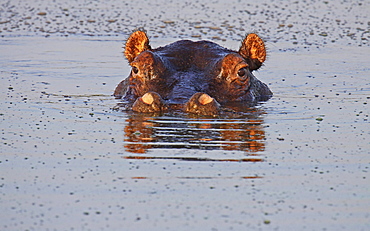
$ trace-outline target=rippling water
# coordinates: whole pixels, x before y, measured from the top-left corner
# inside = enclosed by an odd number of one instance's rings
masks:
[[[1,3],[0,20],[0,82],[0,125],[1,131],[0,162],[1,230],[40,230],[44,229],[71,230],[118,230],[124,227],[128,230],[252,230],[260,229],[293,230],[366,230],[369,226],[369,115],[369,66],[368,27],[364,19],[368,3],[351,1],[335,4],[331,2],[295,2],[288,5],[279,1],[270,5],[264,2],[229,8],[230,2],[214,2],[197,8],[195,3],[183,3],[186,9],[194,14],[181,15],[180,10],[168,12],[158,17],[149,10],[137,8],[112,16],[112,6],[98,2],[68,2],[67,6],[55,1],[46,9],[43,2],[34,1],[17,7],[11,2]],[[154,46],[161,46],[180,37],[196,39],[205,38],[215,40],[230,48],[238,47],[240,37],[249,29],[258,28],[268,41],[269,57],[264,67],[256,73],[257,77],[268,84],[274,93],[274,98],[253,107],[247,107],[239,113],[224,114],[216,118],[196,117],[180,112],[157,115],[147,115],[111,110],[120,101],[111,96],[114,88],[130,71],[122,54],[122,44],[128,31],[146,22]],[[135,12],[146,12],[136,25],[134,16],[119,18],[126,14],[135,15]],[[223,7],[228,15],[219,13]],[[308,10],[306,15],[303,9],[307,4]],[[126,4],[132,8],[135,1]],[[173,1],[169,7],[177,8]],[[208,15],[200,14],[207,9]]]
[[[126,150],[135,153],[145,153],[147,149],[166,148],[181,148],[192,149],[215,150],[238,150],[247,152],[256,153],[260,151],[264,151],[264,142],[263,119],[255,115],[251,114],[237,119],[193,119],[189,118],[168,116],[160,117],[150,117],[134,115],[129,117],[126,121],[125,132]]]

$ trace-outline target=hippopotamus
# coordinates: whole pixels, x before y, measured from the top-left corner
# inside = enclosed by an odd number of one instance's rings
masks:
[[[124,53],[131,68],[130,75],[118,84],[114,92],[114,96],[121,99],[129,105],[129,109],[136,112],[163,112],[173,108],[181,109],[186,112],[201,115],[217,115],[225,104],[239,102],[246,105],[252,103],[269,99],[273,94],[267,85],[256,78],[252,73],[261,67],[266,58],[266,50],[263,40],[255,33],[248,34],[242,42],[239,51],[230,50],[210,41],[199,41],[181,40],[162,47],[152,48],[146,32],[142,30],[137,30],[130,35],[126,43]]]

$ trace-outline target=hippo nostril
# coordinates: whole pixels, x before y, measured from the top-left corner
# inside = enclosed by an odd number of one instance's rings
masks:
[[[154,99],[152,95],[149,93],[147,93],[143,95],[141,99],[143,102],[149,105],[153,103]]]
[[[214,99],[207,94],[202,94],[199,98],[198,100],[200,104],[205,105],[211,103],[213,100]]]

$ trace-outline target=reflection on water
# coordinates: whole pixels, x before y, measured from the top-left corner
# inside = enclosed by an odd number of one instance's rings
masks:
[[[127,124],[124,129],[125,135],[125,149],[129,152],[138,154],[142,154],[152,149],[190,149],[213,150],[234,150],[247,152],[249,156],[257,155],[258,152],[264,151],[265,147],[265,142],[264,122],[263,117],[264,111],[259,108],[250,108],[245,112],[226,116],[223,118],[192,118],[187,115],[174,115],[154,116],[139,114],[130,114],[127,120]],[[124,158],[141,159],[159,159],[163,157],[151,157],[139,155],[140,156],[129,156]],[[206,158],[202,159],[197,158],[197,161],[217,161],[214,159],[210,159]],[[263,159],[243,159],[237,161],[258,161]],[[174,159],[185,159],[180,157],[171,157]],[[232,161],[228,159],[222,161]],[[190,158],[185,160],[192,160]]]
[[[224,162],[222,161],[231,162],[263,162],[263,159],[259,158],[251,158],[233,159],[224,159],[226,158],[220,159],[203,158],[197,157],[167,157],[169,156],[163,157],[159,157],[137,156],[126,156],[123,158],[128,159],[164,159],[168,160],[169,159],[176,160],[195,161],[213,161]]]

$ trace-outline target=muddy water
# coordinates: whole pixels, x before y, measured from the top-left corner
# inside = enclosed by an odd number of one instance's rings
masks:
[[[208,4],[168,2],[165,9],[160,1],[142,4],[111,2],[54,2],[46,6],[43,1],[21,4],[13,1],[1,4],[0,61],[1,91],[0,220],[2,230],[257,230],[367,230],[370,226],[369,220],[370,194],[369,182],[370,148],[369,103],[370,99],[369,36],[368,2],[354,1],[333,3],[312,1],[308,2],[265,1],[239,6],[218,0]],[[245,31],[257,31],[266,39],[270,57],[256,76],[268,84],[274,93],[274,97],[268,101],[235,115],[215,118],[197,118],[185,114],[141,115],[110,110],[119,102],[111,96],[114,86],[131,71],[122,56],[122,43],[132,29],[142,26],[147,29],[154,47],[164,45],[180,38],[209,39],[236,50]]]

